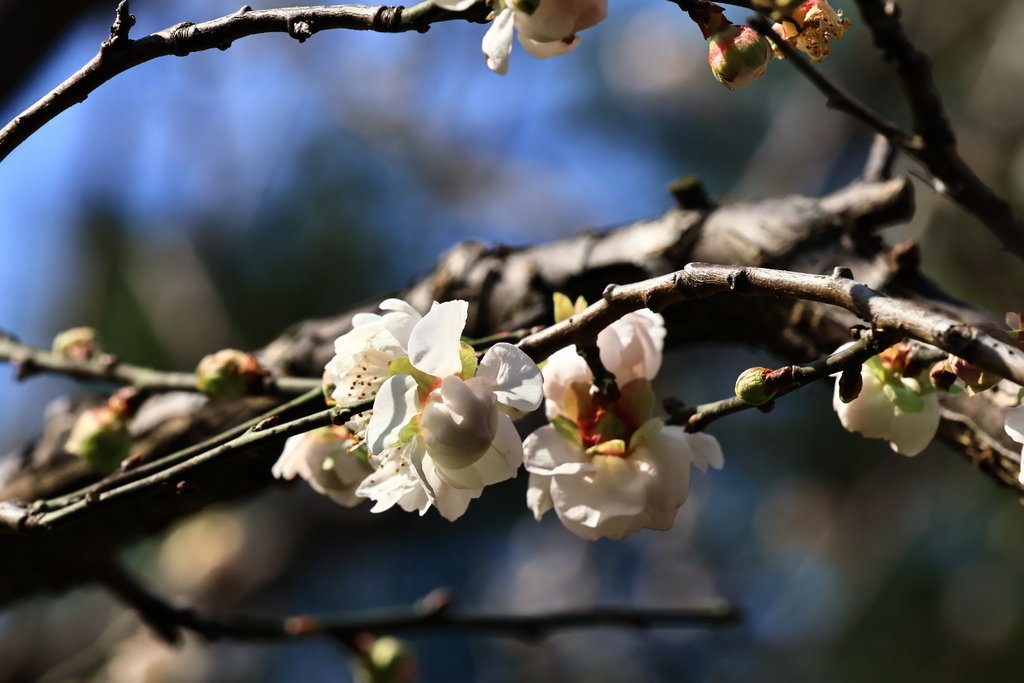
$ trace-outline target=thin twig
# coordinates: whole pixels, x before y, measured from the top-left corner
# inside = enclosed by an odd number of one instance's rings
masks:
[[[788,366],[777,370],[776,374],[780,379],[774,382],[772,387],[774,394],[772,401],[809,384],[849,368],[858,366],[884,349],[893,340],[883,341],[876,335],[869,332],[851,345],[837,352],[808,364]],[[701,431],[716,420],[729,415],[756,407],[764,410],[764,406],[755,406],[735,396],[726,399],[697,406],[696,411],[689,411],[669,418],[668,422],[674,424],[684,424],[688,432]]]
[[[320,31],[336,29],[364,30],[391,33],[414,31],[425,32],[432,23],[455,20],[481,21],[490,10],[481,2],[462,12],[446,11],[426,1],[407,9],[397,6],[336,5],[253,10],[247,6],[230,15],[197,24],[183,22],[137,40],[127,38],[127,28],[118,27],[116,36],[103,43],[98,53],[85,65],[11,121],[0,130],[0,161],[43,126],[64,111],[83,101],[100,86],[117,75],[146,62],[164,56],[184,56],[197,51],[229,48],[233,41],[256,34],[277,32],[287,34],[301,42]],[[119,6],[118,19],[122,16]]]
[[[770,21],[759,15],[755,15],[749,19],[750,26],[770,41],[778,51],[825,96],[827,106],[845,113],[863,123],[883,136],[899,148],[912,152],[919,143],[896,124],[886,119],[827,78],[794,48],[775,34]]]
[[[573,610],[527,614],[458,614],[451,611],[451,598],[433,593],[411,607],[379,609],[320,616],[300,615],[282,618],[226,617],[216,618],[171,605],[149,591],[119,567],[110,567],[97,578],[116,598],[132,609],[161,637],[171,643],[177,642],[182,629],[192,631],[209,640],[226,639],[249,641],[287,640],[297,638],[327,636],[347,642],[361,633],[386,634],[402,634],[414,632],[494,632],[518,638],[533,639],[554,630],[616,626],[633,628],[729,626],[741,620],[740,611],[722,600],[695,607],[673,609],[665,608],[650,609],[626,607],[592,607]]]
[[[79,500],[93,497],[116,486],[151,475],[169,466],[186,460],[196,455],[225,443],[253,429],[322,397],[322,391],[318,388],[227,430],[186,448],[166,455],[157,459],[127,468],[123,463],[122,469],[99,481],[59,497],[39,501],[33,505],[33,510],[38,512],[59,509]]]
[[[0,333],[0,363],[9,362],[14,366],[18,379],[25,379],[39,373],[57,374],[80,380],[97,381],[132,386],[142,392],[185,391],[197,391],[195,374],[190,373],[166,372],[124,363],[112,355],[102,354],[87,360],[74,360],[52,351],[23,344],[11,337]],[[321,378],[283,377],[269,377],[259,388],[262,393],[274,395],[293,395],[305,393],[322,385]]]
[[[331,408],[279,425],[259,431],[248,431],[226,443],[222,444],[169,467],[158,470],[147,476],[111,488],[93,497],[82,498],[56,510],[32,512],[20,521],[20,529],[49,529],[62,524],[69,524],[80,518],[114,503],[122,503],[127,500],[146,496],[159,488],[176,485],[202,469],[223,460],[227,456],[261,445],[282,441],[290,436],[333,424],[342,424],[356,414],[371,408],[372,403],[365,403],[347,408]]]

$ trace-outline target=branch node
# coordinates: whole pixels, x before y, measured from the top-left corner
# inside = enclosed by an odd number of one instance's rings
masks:
[[[831,276],[836,279],[853,279],[853,273],[851,269],[847,267],[835,267]]]
[[[129,42],[129,32],[136,22],[135,16],[129,12],[129,0],[120,0],[115,12],[115,18],[110,28],[110,35],[108,40],[102,43],[101,49],[108,49],[114,47],[119,47]]]
[[[302,43],[313,35],[314,30],[310,21],[304,20],[297,20],[289,19],[287,29],[289,36],[295,39],[300,43]]]
[[[609,304],[613,303],[613,301],[618,285],[614,284],[608,284],[604,289],[602,293],[602,298]]]
[[[186,56],[191,53],[188,44],[196,31],[194,23],[190,22],[182,22],[172,27],[169,33],[170,51],[172,55],[182,57]]]
[[[399,32],[401,29],[403,6],[380,6],[376,11],[372,23],[373,31],[384,32]],[[421,29],[417,27],[418,32]]]
[[[670,182],[668,188],[670,193],[675,200],[678,208],[686,210],[708,210],[713,208],[713,203],[708,196],[703,185],[696,175],[686,175]]]
[[[252,11],[251,6],[245,5],[235,12],[234,16],[240,16]]]

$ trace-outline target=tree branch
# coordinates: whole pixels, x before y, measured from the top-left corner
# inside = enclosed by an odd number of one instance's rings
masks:
[[[111,354],[101,354],[94,358],[86,360],[70,359],[58,353],[22,344],[12,337],[0,332],[0,363],[9,362],[15,367],[17,379],[23,380],[40,373],[58,374],[80,380],[109,382],[115,384],[132,386],[142,392],[197,391],[195,374],[160,371],[124,363]],[[271,395],[292,395],[301,394],[320,387],[323,381],[318,378],[290,377],[269,377],[260,388],[261,392]]]
[[[282,618],[224,617],[219,618],[203,615],[191,609],[175,607],[149,591],[119,567],[109,566],[97,578],[115,597],[131,609],[166,642],[173,643],[179,641],[181,629],[192,631],[208,640],[226,639],[248,641],[286,640],[297,638],[325,636],[348,642],[361,633],[386,634],[402,634],[414,632],[491,632],[524,639],[533,639],[554,630],[614,626],[634,628],[727,626],[740,622],[741,612],[722,600],[695,607],[672,609],[648,609],[624,607],[592,607],[574,610],[528,614],[456,614],[450,610],[451,598],[446,592],[435,591],[408,609],[377,609],[360,612],[321,616],[299,615]]]
[[[255,10],[246,5],[233,14],[197,24],[183,22],[137,40],[128,39],[127,2],[121,2],[110,40],[102,44],[98,53],[85,65],[11,121],[0,130],[0,161],[43,126],[64,111],[83,101],[100,86],[117,75],[146,62],[164,56],[185,56],[191,53],[213,49],[227,50],[235,40],[260,33],[284,33],[302,42],[317,32],[336,29],[363,30],[390,33],[414,31],[425,32],[432,23],[455,20],[479,21],[485,18],[489,10],[482,2],[462,12],[450,12],[425,1],[408,9],[398,6],[335,5]]]

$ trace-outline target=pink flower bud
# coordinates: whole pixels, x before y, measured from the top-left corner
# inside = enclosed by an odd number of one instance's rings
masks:
[[[746,85],[760,78],[765,72],[771,57],[771,49],[767,40],[750,27],[728,24],[712,35],[709,41],[709,64],[714,75],[726,88],[733,89]]]

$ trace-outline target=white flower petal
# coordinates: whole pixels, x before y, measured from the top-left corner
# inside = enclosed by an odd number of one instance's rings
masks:
[[[583,476],[552,476],[551,495],[554,508],[565,526],[575,534],[588,540],[604,537],[618,539],[643,527],[646,521],[645,513],[648,478],[630,459],[614,456],[594,456],[593,460],[596,470],[591,474]]]
[[[370,512],[378,513],[398,504],[408,511],[416,509],[415,504],[420,499],[427,499],[415,471],[415,462],[422,457],[416,440],[399,448],[387,449],[380,456],[378,469],[367,477],[356,490],[357,495],[374,500],[375,504]]]
[[[498,14],[485,34],[482,43],[482,50],[486,58],[487,67],[501,75],[507,74],[514,33],[514,23],[515,13],[510,7],[506,7]]]
[[[535,58],[546,59],[566,54],[576,48],[580,41],[579,37],[575,33],[565,38],[549,41],[539,41],[529,38],[522,32],[518,33],[520,43],[526,52]]]
[[[415,380],[410,375],[398,375],[390,378],[382,384],[377,394],[367,430],[367,444],[371,453],[378,454],[398,443],[399,432],[419,413],[419,402],[417,396],[418,387]]]
[[[848,403],[843,403],[839,395],[838,380],[834,389],[833,406],[844,428],[849,431],[859,433],[868,438],[887,438],[892,430],[892,423],[895,416],[895,407],[883,393],[882,384],[874,374],[866,367],[862,367],[862,376],[863,386],[857,398]]]
[[[549,476],[556,474],[572,475],[582,472],[593,472],[594,468],[583,450],[562,437],[550,424],[538,429],[527,437],[524,443],[524,464],[527,470],[533,474]]]
[[[922,397],[924,404],[924,409],[917,413],[907,413],[897,410],[894,416],[891,433],[887,437],[893,450],[907,456],[917,455],[927,447],[936,433],[940,420],[940,414],[937,394],[932,393]]]
[[[1004,428],[1006,432],[1012,439],[1018,443],[1024,444],[1024,404],[1011,409],[1007,413],[1004,424]]]
[[[570,346],[559,350],[548,358],[543,370],[543,392],[548,401],[545,407],[548,419],[553,419],[561,413],[566,400],[566,395],[571,385],[580,382],[590,384],[592,380],[592,375],[586,363],[577,352],[575,346]]]
[[[465,382],[457,376],[449,375],[443,379],[440,387],[432,392],[422,411],[421,431],[428,454],[441,466],[451,469],[466,468],[478,461],[491,447],[498,429],[500,413],[497,408],[495,397],[487,381],[474,378]]]
[[[463,11],[471,7],[478,0],[433,0],[433,4],[444,9],[455,12]]]
[[[422,459],[417,472],[431,502],[445,519],[454,521],[463,515],[467,509],[470,502],[481,495],[482,489],[475,489],[455,488],[439,477],[434,462],[427,457]]]
[[[466,324],[468,312],[468,302],[460,300],[441,303],[435,303],[430,311],[413,328],[408,344],[408,355],[412,364],[416,369],[436,377],[442,377],[460,373],[462,369],[461,352],[461,336]]]
[[[615,376],[621,386],[637,379],[653,379],[660,369],[662,362],[662,351],[665,334],[664,320],[662,316],[645,309],[626,314],[599,334],[597,340],[602,362]]]
[[[505,343],[498,343],[488,350],[478,366],[476,377],[488,380],[491,384],[498,402],[516,411],[524,413],[537,409],[543,399],[543,389],[544,381],[541,372],[532,359],[516,346]]]
[[[553,505],[550,493],[551,477],[530,473],[527,494],[527,506],[533,513],[536,520],[540,521],[542,517]]]

